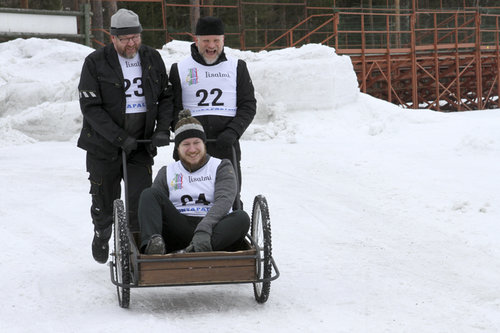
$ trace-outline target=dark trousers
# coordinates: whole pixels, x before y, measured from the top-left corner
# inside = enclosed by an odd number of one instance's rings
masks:
[[[121,197],[121,181],[123,177],[122,159],[113,160],[105,160],[98,158],[92,154],[88,153],[86,161],[89,174],[90,188],[90,193],[92,197],[91,215],[95,230],[104,230],[113,224],[113,201]],[[132,231],[139,231],[139,225],[137,215],[137,210],[139,198],[142,191],[146,188],[150,187],[152,183],[152,170],[151,172],[152,159],[146,151],[141,151],[133,152],[127,159],[128,186],[129,196],[129,226]]]
[[[141,250],[145,247],[153,234],[160,234],[165,241],[167,252],[177,251],[185,248],[190,244],[195,230],[202,217],[192,217],[181,214],[178,211],[169,199],[164,196],[158,189],[150,188],[143,191],[139,204],[139,220],[141,228]],[[211,242],[214,251],[231,251],[238,250],[241,246],[249,227],[250,223],[248,214],[242,210],[234,211],[223,218],[216,224],[212,231]]]

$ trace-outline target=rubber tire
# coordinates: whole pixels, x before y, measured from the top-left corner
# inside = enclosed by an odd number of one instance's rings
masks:
[[[271,277],[272,271],[272,266],[271,259],[272,255],[271,230],[269,214],[269,210],[266,198],[262,195],[258,195],[254,199],[252,211],[251,228],[251,236],[260,249],[259,258],[256,262],[257,275],[257,279],[267,279]],[[254,282],[253,285],[255,299],[259,303],[265,303],[269,297],[271,280],[266,282]]]
[[[116,199],[113,204],[114,234],[115,255],[114,258],[115,275],[117,283],[126,284],[130,284],[130,247],[128,233],[128,224],[127,224],[123,201],[119,199]],[[118,299],[120,307],[125,308],[129,308],[130,298],[130,288],[128,288],[117,286]]]

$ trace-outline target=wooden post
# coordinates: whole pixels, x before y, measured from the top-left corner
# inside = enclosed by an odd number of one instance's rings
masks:
[[[482,74],[481,46],[481,32],[480,34],[481,19],[479,11],[476,11],[475,15],[476,17],[475,21],[476,41],[476,50],[475,54],[476,58],[476,87],[477,91],[476,95],[477,101],[477,109],[481,110],[484,108],[483,101],[483,92],[482,83],[483,79]]]
[[[387,76],[387,101],[392,103],[392,77],[391,48],[391,44],[390,23],[390,17],[388,14],[386,17],[386,50],[387,54],[386,58],[387,66],[386,64]]]
[[[500,31],[499,16],[496,16],[496,33],[495,31],[496,39],[496,59],[497,71],[496,75],[497,89],[497,107],[500,107],[500,56],[500,38],[499,33]]]
[[[438,25],[437,18],[437,14],[435,13],[433,14],[434,30],[434,42],[433,40],[434,48],[434,62],[435,74],[434,72],[435,78],[435,95],[436,100],[433,102],[437,110],[440,111],[440,105],[439,101],[440,95],[440,77],[439,68],[440,70],[438,55],[437,43],[438,39],[438,34],[437,29]]]
[[[458,30],[458,14],[455,14],[455,60],[456,82],[456,90],[455,97],[457,101],[458,107],[458,111],[462,111],[463,110],[461,96],[460,70],[460,62],[458,41],[459,37]]]
[[[416,46],[415,26],[416,22],[416,12],[413,12],[410,19],[411,39],[411,59],[412,81],[412,95],[413,109],[419,109],[418,92],[418,86],[417,69]]]
[[[364,21],[364,14],[362,13],[360,14],[361,18],[361,48],[362,68],[362,78],[363,76],[362,84],[362,93],[366,93],[367,89],[366,72],[366,44],[365,40]]]

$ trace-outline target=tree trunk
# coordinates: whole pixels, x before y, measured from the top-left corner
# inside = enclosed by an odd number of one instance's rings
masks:
[[[192,6],[190,12],[191,27],[191,31],[194,35],[195,34],[196,28],[196,24],[200,16],[200,9],[199,4],[200,6],[200,1],[198,0],[190,0]]]
[[[91,3],[91,10],[93,14],[92,17],[92,28],[95,29],[103,29],[103,14],[102,1],[100,0],[92,0]],[[94,38],[98,41],[102,43],[105,43],[104,33],[102,31],[98,30],[94,30],[93,32]]]
[[[114,13],[116,13],[118,9],[116,1],[105,1],[104,4],[104,13],[106,13],[106,17],[102,19],[105,23],[106,21],[108,25],[110,25],[111,17]],[[103,40],[104,43],[107,43],[110,38],[108,37]]]

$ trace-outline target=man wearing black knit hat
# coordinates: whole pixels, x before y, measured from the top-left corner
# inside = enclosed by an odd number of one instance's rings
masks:
[[[243,60],[227,56],[224,52],[224,23],[217,17],[202,17],[197,22],[195,35],[195,42],[191,46],[191,56],[178,63],[173,64],[170,70],[170,79],[174,92],[174,113],[177,114],[180,110],[189,109],[196,118],[200,121],[204,128],[208,139],[216,139],[215,143],[207,142],[207,150],[210,155],[220,158],[226,158],[232,160],[232,146],[235,149],[239,183],[239,190],[241,186],[241,169],[240,165],[241,155],[240,145],[238,141],[252,121],[256,113],[256,100],[254,94],[254,88],[246,64]],[[234,209],[239,205],[235,202]]]
[[[175,148],[178,152],[179,160],[160,169],[151,188],[145,189],[141,195],[139,205],[139,220],[141,227],[141,252],[148,254],[163,254],[184,249],[188,252],[201,252],[227,250],[239,250],[248,231],[250,222],[248,214],[242,210],[230,211],[236,195],[237,187],[234,169],[229,160],[212,157],[206,153],[206,135],[200,122],[190,114],[189,109],[179,113],[180,118],[175,127]]]
[[[129,190],[129,222],[131,231],[138,231],[137,210],[139,196],[143,189],[151,186],[152,182],[151,168],[157,147],[169,144],[169,132],[173,117],[172,93],[169,84],[164,63],[158,51],[141,43],[142,27],[136,14],[130,10],[120,9],[111,17],[111,42],[106,46],[91,53],[85,60],[82,70],[79,84],[80,106],[83,116],[83,125],[77,146],[87,151],[86,164],[90,182],[90,194],[92,195],[91,216],[94,227],[94,237],[92,243],[92,253],[95,260],[100,263],[106,263],[109,253],[109,240],[111,235],[113,219],[112,212],[114,199],[120,198],[121,193],[120,182],[123,177],[122,168],[122,151],[126,152]],[[137,143],[137,139],[152,139],[152,146]]]

